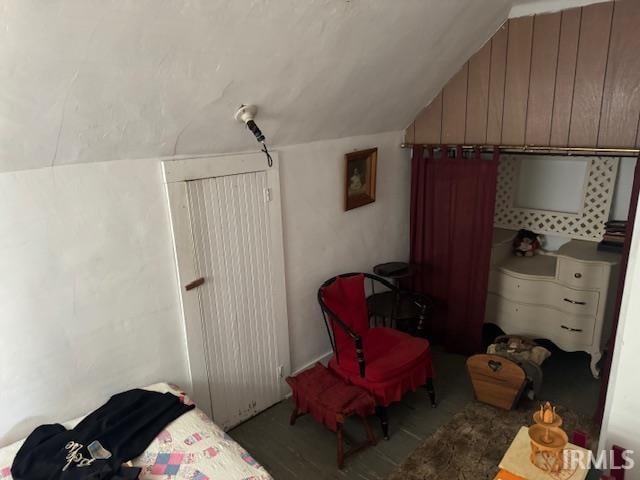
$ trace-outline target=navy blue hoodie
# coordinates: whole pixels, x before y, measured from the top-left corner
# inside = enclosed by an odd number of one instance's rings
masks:
[[[175,395],[135,389],[112,396],[108,402],[85,418],[71,431],[58,424],[42,425],[34,430],[25,441],[16,455],[11,470],[14,480],[82,480],[124,479],[129,480],[137,478],[140,472],[139,468],[123,467],[122,464],[140,455],[167,424],[193,408],[193,405],[184,405]]]

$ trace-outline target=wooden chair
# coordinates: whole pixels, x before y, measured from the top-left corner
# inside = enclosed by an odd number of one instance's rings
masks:
[[[432,380],[433,376],[431,351],[429,343],[426,339],[415,337],[392,328],[384,327],[371,327],[365,291],[365,277],[401,296],[409,296],[417,302],[421,301],[421,296],[402,290],[380,277],[366,273],[347,273],[332,278],[324,282],[317,294],[334,353],[329,363],[329,368],[349,383],[361,387],[373,395],[376,401],[378,415],[381,421],[384,437],[388,440],[388,427],[387,408],[390,403],[400,400],[405,393],[422,385],[426,385],[432,406],[435,406],[435,393]]]

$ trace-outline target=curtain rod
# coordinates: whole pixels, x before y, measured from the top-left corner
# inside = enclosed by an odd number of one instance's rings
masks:
[[[527,153],[531,154],[536,153],[551,154],[578,155],[585,155],[590,154],[594,156],[631,156],[635,157],[640,155],[640,149],[622,148],[599,148],[577,147],[565,147],[535,146],[500,145],[496,147],[503,153]],[[461,145],[462,150],[470,150],[479,149],[482,151],[493,151],[496,146],[490,145]],[[411,148],[418,145],[426,146],[431,146],[436,150],[440,149],[441,145],[401,143],[401,148]],[[447,147],[454,148],[458,147],[458,145],[446,145]]]

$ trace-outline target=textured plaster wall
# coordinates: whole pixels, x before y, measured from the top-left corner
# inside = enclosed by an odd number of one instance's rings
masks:
[[[398,148],[403,136],[402,131],[297,145],[280,149],[286,277],[292,365],[294,371],[323,356],[331,349],[316,297],[318,287],[327,279],[337,274],[353,271],[371,271],[375,264],[391,261],[407,261],[409,256],[409,216],[410,168],[409,151]],[[344,154],[353,150],[378,147],[378,160],[376,202],[344,213]]]
[[[162,381],[175,382],[188,390],[190,384],[167,205],[159,160],[136,160],[59,166],[0,174],[0,446],[23,437],[41,423],[66,420],[90,411],[118,391]],[[375,263],[408,257],[409,152],[398,148],[403,133],[394,132],[298,145],[279,149],[284,221],[285,260],[292,364],[294,371],[327,352],[330,347],[315,296],[318,287],[326,278],[343,271],[370,270]],[[377,202],[344,213],[344,154],[351,150],[379,147]]]
[[[95,408],[116,392],[161,381],[175,382],[188,388],[189,381],[170,230],[160,162],[155,159],[73,165],[0,174],[0,446],[24,436],[39,424],[70,419]]]
[[[204,153],[241,151],[255,148],[254,140],[231,117],[240,103],[255,103],[262,107],[257,121],[271,142],[280,145],[402,129],[479,46],[493,34],[508,15],[511,0],[437,0],[178,0],[0,0],[0,172],[72,163]]]

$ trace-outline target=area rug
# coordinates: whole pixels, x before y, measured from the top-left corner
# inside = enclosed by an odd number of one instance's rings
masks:
[[[498,465],[520,427],[532,423],[532,409],[523,409],[506,411],[477,402],[469,404],[446,424],[441,427],[410,455],[404,463],[388,477],[388,480],[492,480],[498,471]],[[587,416],[574,413],[558,405],[557,412],[563,417],[565,430],[570,434],[576,429],[585,431],[592,440],[594,429],[591,421]]]

